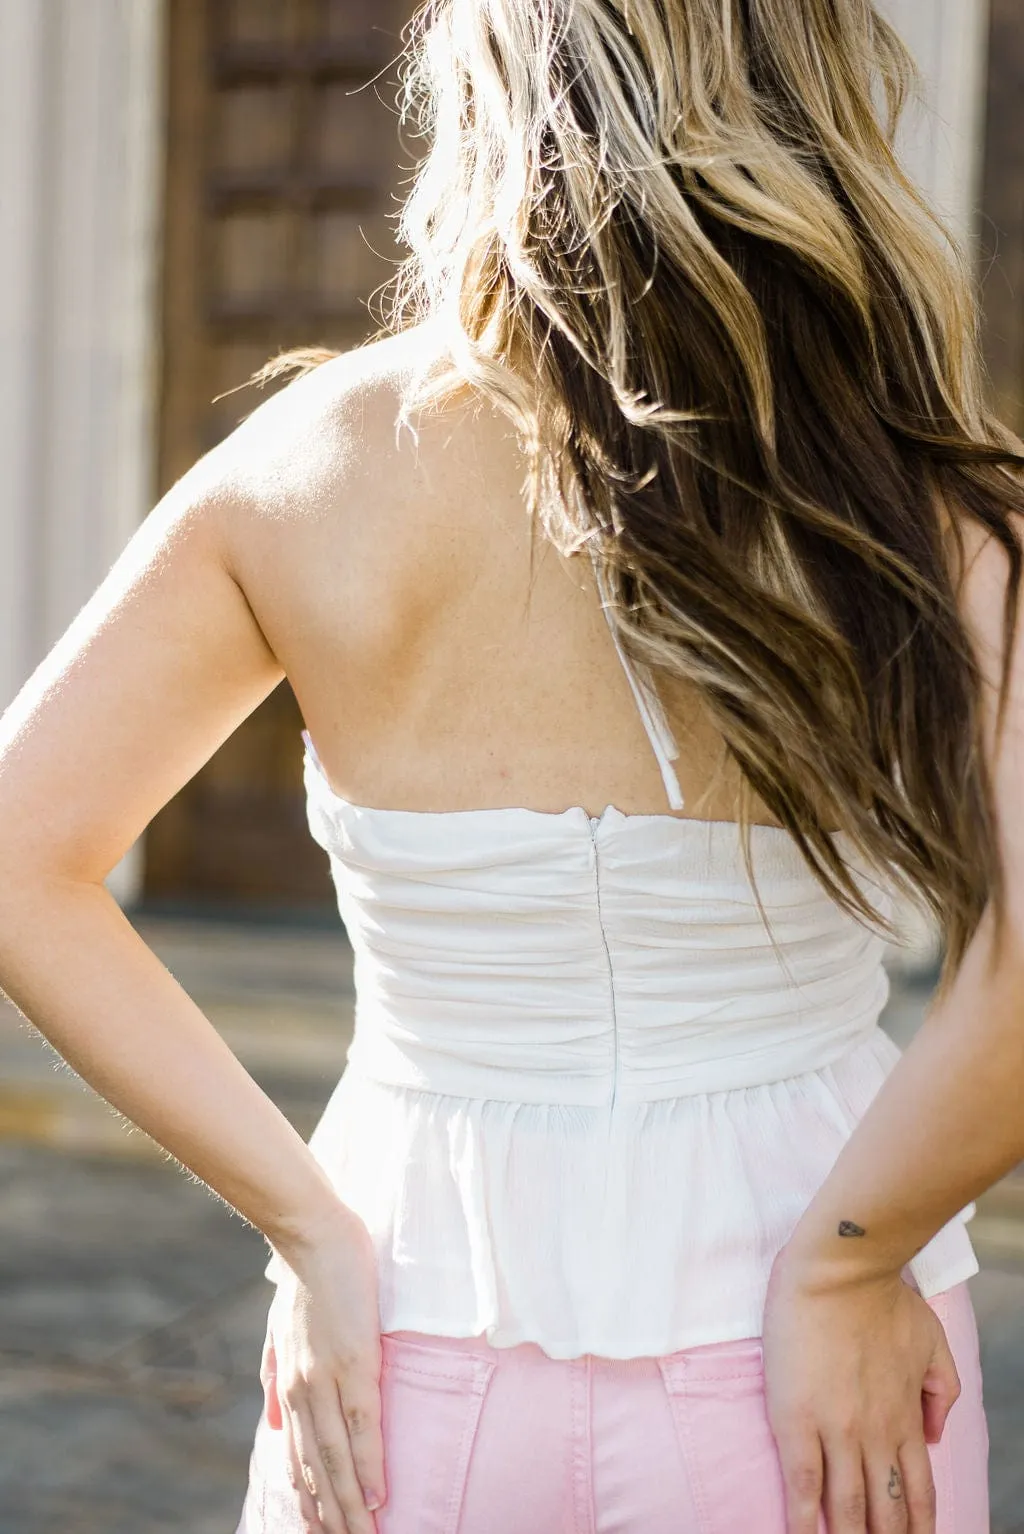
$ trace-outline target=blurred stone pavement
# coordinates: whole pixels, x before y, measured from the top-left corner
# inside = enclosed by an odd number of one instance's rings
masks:
[[[247,1458],[261,1403],[258,1367],[270,1287],[263,1278],[265,1242],[89,1092],[14,1012],[0,1003],[0,1534],[234,1534],[245,1485]],[[141,933],[197,1000],[256,1078],[301,1130],[308,1135],[341,1069],[352,1023],[351,956],[339,927],[324,931],[139,917]],[[993,1534],[1024,1534],[1024,1177],[1014,1176],[985,1196],[971,1230],[984,1270],[971,1282],[981,1329],[992,1452]],[[895,974],[885,1026],[903,1044],[913,1035],[931,991],[928,973]]]

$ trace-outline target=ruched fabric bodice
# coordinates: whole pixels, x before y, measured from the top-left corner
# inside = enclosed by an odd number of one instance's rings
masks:
[[[518,808],[431,813],[359,807],[334,793],[307,735],[305,773],[310,830],[327,854],[355,959],[356,1021],[345,1072],[310,1143],[343,1198],[367,1222],[378,1254],[382,1329],[486,1336],[497,1347],[531,1339],[555,1357],[659,1355],[704,1342],[759,1334],[769,1266],[900,1053],[877,1024],[888,990],[881,935],[842,911],[814,879],[786,831],[761,825],[751,831],[756,900],[735,824],[572,808],[558,815]],[[915,1256],[909,1270],[924,1294],[934,1294],[978,1270],[965,1227],[971,1205]],[[839,836],[839,849],[881,912],[890,900]]]
[[[308,783],[313,834],[331,855],[342,916],[354,949],[359,1021],[348,1061],[367,1074],[394,1084],[515,1101],[607,1107],[754,1085],[824,1064],[872,1029],[887,995],[881,940],[821,897],[790,837],[776,828],[755,828],[754,866],[774,933],[765,928],[744,875],[738,835],[732,823],[625,815],[610,806],[599,819],[578,808],[552,815],[512,809],[437,815],[358,809],[335,798],[312,763]]]

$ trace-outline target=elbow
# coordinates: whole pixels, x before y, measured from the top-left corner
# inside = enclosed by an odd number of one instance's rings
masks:
[[[23,930],[27,922],[43,920],[56,903],[74,891],[102,889],[105,879],[87,874],[75,867],[71,859],[55,856],[52,851],[24,838],[0,836],[0,948],[6,935],[13,930]]]

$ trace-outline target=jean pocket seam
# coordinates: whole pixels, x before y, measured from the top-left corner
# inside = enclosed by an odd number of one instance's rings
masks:
[[[446,1516],[446,1534],[457,1534],[465,1499],[470,1464],[478,1433],[484,1399],[498,1364],[492,1360],[473,1358],[475,1369],[470,1381],[471,1393],[467,1400],[468,1410],[457,1450],[452,1489]]]
[[[712,1529],[704,1482],[699,1467],[687,1409],[690,1403],[690,1396],[684,1381],[670,1381],[662,1361],[658,1360],[659,1369],[665,1386],[667,1401],[673,1424],[676,1438],[685,1467],[698,1522],[698,1534],[710,1534]]]
[[[425,1346],[405,1339],[395,1339],[386,1333],[381,1333],[381,1371],[402,1372],[423,1377],[469,1384],[478,1377],[481,1368],[494,1367],[496,1361],[483,1353],[463,1350],[446,1350],[442,1347]]]
[[[385,1479],[390,1491],[398,1489],[398,1470],[393,1488],[389,1482],[389,1455],[402,1441],[392,1436],[399,1430],[393,1420],[389,1427],[385,1414],[401,1400],[414,1415],[406,1420],[406,1430],[416,1435],[421,1425],[423,1438],[396,1451],[412,1464],[401,1474],[400,1511],[392,1512],[400,1527],[429,1529],[431,1534],[457,1534],[465,1499],[473,1448],[479,1430],[484,1399],[497,1367],[496,1361],[459,1352],[452,1360],[429,1358],[421,1365],[418,1359],[407,1364],[404,1359],[386,1360],[381,1374],[386,1435]],[[390,1527],[389,1514],[385,1514],[385,1526]]]
[[[404,1359],[386,1359],[382,1359],[382,1370],[398,1373],[407,1373],[431,1379],[450,1380],[458,1383],[470,1385],[474,1392],[482,1394],[478,1387],[478,1369],[492,1369],[496,1366],[492,1361],[481,1359],[473,1359],[474,1368],[472,1372],[468,1370],[454,1372],[438,1368],[421,1367]]]
[[[669,1393],[684,1394],[689,1385],[711,1384],[749,1380],[757,1381],[763,1378],[763,1362],[740,1366],[730,1366],[724,1363],[721,1367],[713,1367],[681,1364],[673,1366],[671,1370],[663,1366],[659,1364],[666,1389]]]

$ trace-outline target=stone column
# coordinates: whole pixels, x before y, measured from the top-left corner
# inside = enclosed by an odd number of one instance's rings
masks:
[[[902,154],[911,172],[949,224],[952,233],[973,253],[983,147],[982,134],[989,0],[880,0],[881,8],[906,40],[924,76],[926,100],[909,108],[901,139]]]
[[[0,455],[4,488],[0,504],[0,707],[4,707],[98,584],[153,501],[156,434],[160,185],[162,156],[163,0],[3,0],[0,27]],[[110,878],[119,899],[130,900],[139,882],[140,848],[134,848]]]

